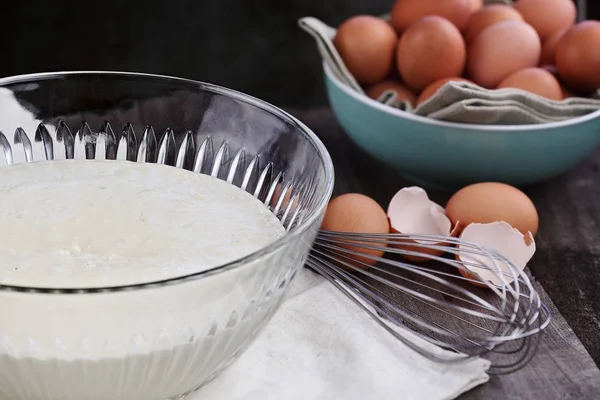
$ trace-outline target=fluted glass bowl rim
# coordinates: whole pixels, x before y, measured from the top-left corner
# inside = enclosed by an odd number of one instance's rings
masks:
[[[236,90],[205,82],[166,75],[143,73],[138,72],[81,70],[75,71],[47,72],[17,75],[8,77],[0,78],[0,88],[9,85],[23,83],[33,83],[37,81],[62,77],[66,78],[87,75],[99,77],[121,77],[125,79],[144,79],[167,82],[177,82],[193,86],[202,91],[210,92],[227,97],[255,106],[263,111],[271,113],[280,119],[290,123],[307,138],[316,151],[324,165],[325,179],[325,187],[315,203],[313,212],[297,226],[278,239],[246,256],[224,264],[201,271],[171,278],[135,284],[87,288],[47,288],[28,286],[0,285],[0,291],[25,293],[70,295],[132,291],[179,284],[190,281],[205,278],[249,264],[258,260],[263,257],[276,252],[303,235],[316,221],[323,214],[333,192],[334,184],[334,171],[332,159],[325,146],[315,133],[307,126],[292,115],[268,102]]]

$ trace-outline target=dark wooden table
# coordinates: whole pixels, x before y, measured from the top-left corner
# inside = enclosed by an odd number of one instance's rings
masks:
[[[526,190],[538,208],[540,219],[540,229],[536,239],[537,251],[530,264],[530,270],[536,280],[535,284],[553,313],[553,319],[544,336],[537,354],[527,367],[511,375],[492,377],[490,382],[464,395],[460,399],[502,400],[517,399],[527,400],[600,399],[600,319],[600,208],[600,151],[587,162],[568,174]],[[335,195],[350,192],[359,192],[373,197],[384,206],[399,189],[410,184],[399,177],[394,171],[371,158],[355,146],[343,132],[328,109],[289,111],[311,127],[321,138],[329,150],[336,169]],[[451,193],[429,192],[430,196],[443,205]]]

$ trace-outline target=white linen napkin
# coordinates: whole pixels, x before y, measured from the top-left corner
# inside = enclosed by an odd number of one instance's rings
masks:
[[[474,387],[487,382],[489,378],[486,372],[491,363],[483,359],[474,359],[458,364],[443,365],[431,361],[411,350],[392,336],[345,295],[323,278],[304,267],[298,274],[280,308],[252,345],[228,368],[198,392],[189,397],[190,400],[266,400],[270,399],[301,400],[363,400],[367,399],[438,400],[451,400]],[[435,352],[449,353],[426,342]],[[412,340],[424,341],[407,331]]]

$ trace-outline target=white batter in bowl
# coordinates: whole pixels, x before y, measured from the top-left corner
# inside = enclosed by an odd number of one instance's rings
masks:
[[[160,281],[197,273],[243,258],[282,237],[285,231],[280,221],[257,199],[247,192],[216,178],[162,165],[119,161],[70,160],[19,164],[0,169],[0,225],[11,228],[0,231],[0,283],[25,287],[80,288],[102,288]],[[8,324],[2,324],[3,349],[0,353],[0,398],[15,400],[46,399],[165,399],[178,395],[178,388],[197,384],[201,374],[215,368],[210,364],[230,357],[245,338],[241,333],[256,330],[264,316],[260,313],[241,318],[253,300],[252,294],[243,290],[249,269],[260,266],[251,264],[248,268],[232,269],[206,287],[195,281],[180,285],[132,292],[58,296],[50,296],[43,301],[16,293],[0,301],[0,314]],[[197,304],[195,291],[209,292],[214,303]],[[236,324],[248,324],[242,332]],[[207,332],[201,329],[211,320]]]

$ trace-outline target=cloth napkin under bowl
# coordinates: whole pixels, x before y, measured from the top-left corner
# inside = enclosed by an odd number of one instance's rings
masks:
[[[363,400],[368,399],[389,400],[450,400],[475,387],[488,381],[487,370],[491,364],[485,359],[476,358],[457,364],[441,364],[433,362],[410,349],[396,339],[328,281],[304,267],[294,279],[288,295],[277,312],[252,345],[228,368],[198,392],[190,396],[190,400],[265,400],[274,399],[297,400]],[[428,348],[443,354],[452,354],[427,343]],[[412,341],[425,341],[406,331]]]
[[[552,101],[531,93],[516,89],[488,90],[473,84],[452,82],[443,85],[432,97],[415,108],[409,101],[397,102],[393,91],[383,93],[378,101],[414,114],[444,121],[477,124],[515,125],[547,123],[571,119],[600,110],[600,91],[590,98],[570,98],[560,101]],[[298,21],[299,26],[313,37],[316,42],[319,53],[334,75],[339,81],[364,96],[364,91],[347,69],[332,42],[336,33],[335,29],[312,17],[305,17]]]

